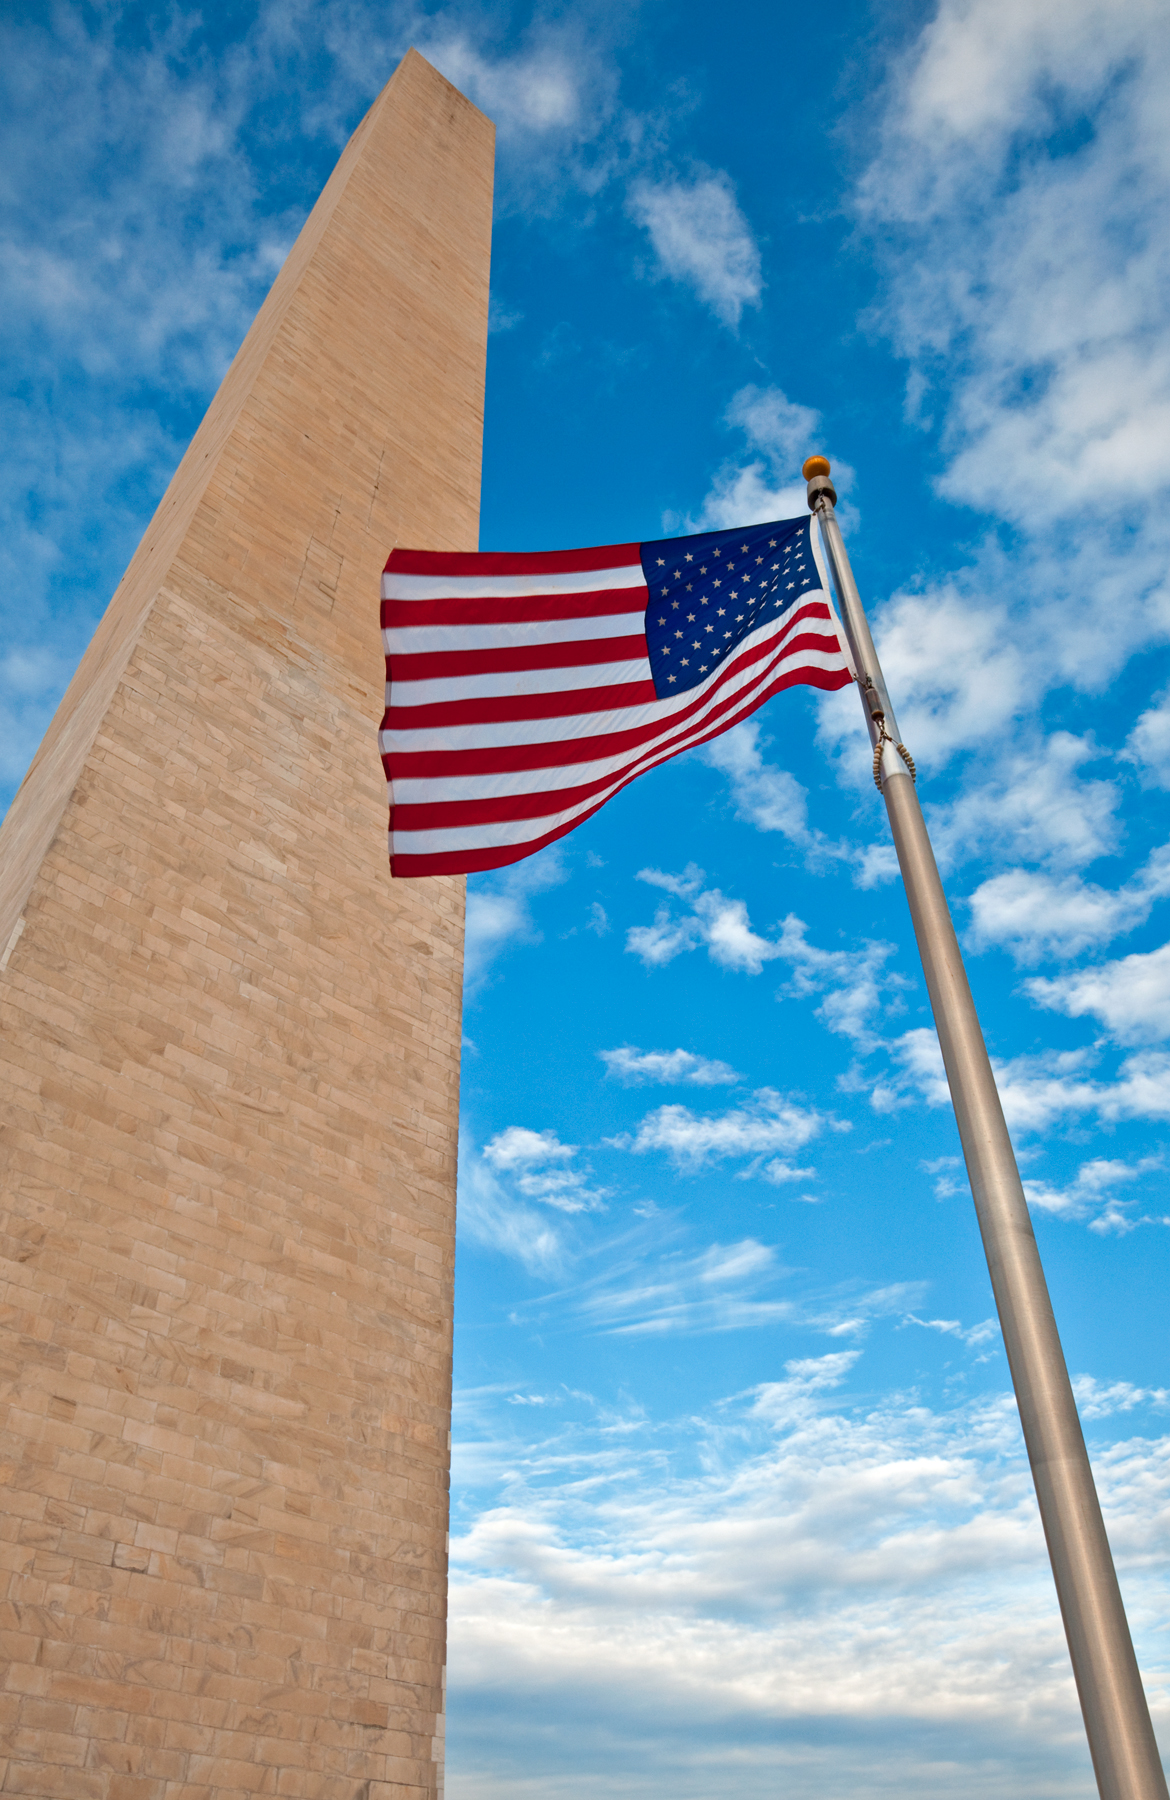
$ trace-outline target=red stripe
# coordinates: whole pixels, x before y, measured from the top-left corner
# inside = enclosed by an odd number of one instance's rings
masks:
[[[392,551],[385,567],[386,572],[423,575],[498,575],[556,573],[605,569],[640,563],[641,543],[548,552],[449,553],[396,548]]]
[[[560,717],[622,709],[651,702],[658,698],[653,681],[647,680],[530,695],[522,695],[440,702],[417,706],[391,707],[384,717],[382,729],[413,730],[446,726],[517,722],[529,719]]]
[[[496,649],[395,654],[387,659],[387,677],[395,682],[413,680],[543,668],[571,667],[631,660],[648,656],[645,633],[635,636],[510,646]]]
[[[667,721],[660,718],[616,732],[545,743],[494,746],[480,750],[410,752],[398,749],[383,756],[388,778],[392,779],[394,770],[417,777],[466,773],[495,773],[528,768],[566,766],[635,748],[665,731],[673,732],[710,702],[710,693],[704,693]],[[488,701],[449,702],[413,708],[390,708],[383,717],[381,730],[482,722],[506,722],[527,717],[557,717],[642,703],[657,698],[652,681],[634,684],[617,684],[604,688],[571,690],[555,695],[520,696]],[[721,671],[724,679],[760,660],[785,658],[804,648],[828,653],[839,649],[837,638],[803,633],[790,637],[773,638],[744,650]],[[589,705],[592,696],[604,696],[609,703],[600,708]],[[470,708],[494,708],[494,716],[471,712]],[[524,702],[534,705],[531,713],[517,710]],[[639,698],[622,700],[621,695],[633,691]],[[827,609],[821,604],[818,610],[827,617]]]
[[[430,875],[483,872],[507,866],[527,857],[578,827],[613,796],[608,794],[594,806],[534,840],[521,844],[488,849],[417,854],[391,855],[391,869],[393,877],[406,878]],[[751,703],[734,717],[718,724],[691,741],[695,746],[709,740],[750,714],[767,700],[790,686],[803,684],[826,691],[833,691],[848,685],[853,679],[846,670],[827,671],[807,669],[788,672],[758,694],[753,694]],[[669,758],[670,751],[665,749],[652,767]],[[632,774],[621,786],[639,777]]]
[[[687,738],[694,716],[708,706],[712,695],[706,693],[665,722],[660,718],[625,730],[557,742],[498,746],[471,751],[392,752],[382,755],[387,780],[407,775],[417,778],[518,772],[533,768],[566,767],[634,751],[667,732],[666,744],[672,746]],[[727,668],[733,671],[749,666],[751,662],[771,658],[771,667],[788,658],[792,646],[774,641],[743,654]],[[745,700],[743,690],[712,707],[709,718],[716,719]],[[802,647],[811,642],[817,649],[838,649],[836,637],[830,640],[801,638]],[[761,670],[757,680],[766,683],[771,670]],[[832,672],[809,671],[807,678],[811,683],[814,675]],[[804,679],[798,670],[791,679]],[[852,679],[847,673],[840,686]]]
[[[427,626],[447,627],[591,617],[645,611],[649,592],[643,583],[636,587],[556,595],[419,601],[383,600],[381,604],[382,629]]]
[[[538,793],[506,794],[482,800],[408,803],[391,807],[391,830],[446,829],[552,815],[561,812],[622,781],[624,770],[618,769],[591,782],[572,787]]]

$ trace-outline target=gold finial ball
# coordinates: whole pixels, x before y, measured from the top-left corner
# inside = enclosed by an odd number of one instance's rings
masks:
[[[806,480],[811,480],[817,477],[826,477],[830,476],[831,466],[829,460],[823,456],[815,455],[808,458],[803,465],[802,474]]]

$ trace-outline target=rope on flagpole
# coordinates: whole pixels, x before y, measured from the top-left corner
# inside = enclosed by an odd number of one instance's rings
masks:
[[[872,679],[867,675],[864,686],[871,719],[873,720],[877,735],[874,747],[873,768],[874,783],[879,792],[883,791],[881,768],[882,757],[885,745],[889,744],[900,756],[908,769],[912,780],[916,783],[916,767],[913,757],[904,743],[895,740],[887,729],[884,710],[876,703],[877,695]]]

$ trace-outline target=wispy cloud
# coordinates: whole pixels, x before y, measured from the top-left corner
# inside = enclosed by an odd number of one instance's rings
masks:
[[[760,253],[750,227],[739,206],[731,180],[724,171],[703,171],[689,181],[676,178],[638,180],[630,190],[628,204],[631,215],[648,233],[661,273],[693,289],[698,298],[728,327],[737,327],[744,307],[759,305],[762,286]]]
[[[808,792],[789,770],[768,761],[763,753],[768,745],[759,719],[749,719],[709,742],[698,753],[701,759],[728,779],[735,815],[762,832],[778,833],[802,853],[807,867],[818,871],[846,864],[856,887],[871,888],[891,879],[897,874],[896,856],[891,843],[860,844],[846,840],[834,841],[808,822]]]
[[[596,1210],[604,1204],[606,1190],[592,1185],[589,1168],[576,1166],[577,1146],[562,1143],[553,1130],[535,1131],[527,1127],[510,1126],[490,1139],[483,1149],[483,1159],[497,1174],[509,1177],[520,1194],[568,1213]]]
[[[670,519],[668,527],[701,530],[732,528],[742,524],[802,516],[807,513],[807,491],[799,470],[808,454],[826,447],[816,441],[820,428],[820,413],[788,397],[779,387],[751,384],[735,392],[726,410],[723,422],[742,439],[742,453],[728,457],[717,471],[698,513],[683,520]],[[843,497],[841,513],[847,526],[857,518],[846,497],[853,471],[837,458],[834,462],[835,483]]]
[[[1094,1072],[1099,1052],[1085,1048],[1068,1051],[1048,1051],[992,1061],[1006,1118],[1014,1136],[1045,1131],[1058,1122],[1094,1117],[1107,1124],[1140,1119],[1159,1121],[1170,1119],[1170,1053],[1148,1049],[1124,1058],[1112,1079],[1097,1079]],[[919,1102],[931,1107],[949,1107],[951,1101],[937,1036],[928,1028],[915,1028],[886,1043],[891,1066],[877,1076],[855,1076],[857,1087],[869,1087],[873,1107],[883,1113]]]
[[[515,944],[537,944],[542,936],[532,913],[531,898],[566,881],[570,874],[559,847],[555,846],[498,874],[471,878],[467,895],[465,951],[465,988],[470,997],[487,978],[496,960]]]
[[[809,941],[807,924],[792,914],[782,920],[776,937],[765,937],[753,930],[745,903],[704,886],[705,874],[692,863],[679,876],[652,868],[640,870],[638,879],[668,891],[690,909],[682,915],[667,906],[659,907],[652,925],[629,928],[626,947],[649,967],[662,967],[680,955],[703,947],[712,961],[729,971],[757,975],[770,961],[788,964],[789,979],[777,998],[824,995],[815,1015],[832,1031],[852,1039],[860,1048],[873,1043],[872,1020],[879,1007],[888,1015],[899,1010],[899,991],[909,985],[907,978],[885,968],[895,946],[867,940],[856,950],[826,950]]]
[[[1154,1222],[1148,1216],[1138,1217],[1135,1211],[1136,1201],[1124,1199],[1115,1191],[1162,1167],[1162,1157],[1153,1155],[1131,1165],[1120,1160],[1097,1157],[1081,1165],[1072,1183],[1062,1188],[1041,1180],[1027,1179],[1024,1184],[1029,1203],[1039,1211],[1067,1218],[1088,1219],[1091,1229],[1100,1233],[1125,1233],[1142,1223]],[[1156,1222],[1170,1222],[1163,1218]]]
[[[459,1135],[458,1207],[458,1230],[480,1245],[516,1259],[531,1273],[547,1276],[561,1269],[567,1252],[562,1234],[546,1214],[518,1200],[481,1156],[466,1120],[461,1123]]]
[[[649,1792],[667,1768],[672,1792],[693,1800],[709,1795],[713,1755],[747,1794],[874,1792],[873,1761],[896,1792],[925,1800],[938,1792],[938,1743],[950,1759],[964,1732],[978,1732],[981,1775],[947,1774],[947,1783],[974,1799],[990,1761],[1018,1791],[1055,1797],[1083,1780],[1083,1737],[1014,1406],[1006,1394],[944,1411],[926,1408],[917,1396],[859,1403],[867,1366],[850,1351],[788,1359],[776,1377],[667,1425],[631,1411],[620,1419],[586,1405],[495,1460],[496,1482],[453,1543],[452,1666],[473,1730],[494,1743],[492,1697],[507,1688],[509,1733],[583,1693],[621,1747],[623,1768]],[[1165,1579],[1158,1524],[1170,1490],[1170,1442],[1136,1438],[1094,1455],[1112,1541],[1123,1565],[1144,1667],[1157,1668],[1150,1621],[1162,1616]],[[1166,1404],[1160,1391],[1084,1376],[1077,1383],[1088,1409]],[[552,1763],[541,1783],[561,1800],[581,1800],[597,1788],[599,1767]],[[544,1415],[514,1410],[512,1422],[547,1424]]]
[[[652,1150],[664,1151],[676,1165],[694,1172],[715,1159],[758,1157],[801,1149],[828,1127],[844,1131],[851,1127],[768,1088],[758,1089],[745,1104],[718,1114],[699,1114],[680,1104],[664,1105],[646,1116],[633,1134],[626,1134],[613,1140],[616,1145],[640,1155]],[[772,1179],[800,1179],[815,1173],[809,1168],[772,1175]]]
[[[630,1045],[596,1053],[606,1066],[606,1073],[628,1086],[678,1084],[704,1087],[735,1084],[743,1078],[729,1065],[716,1059],[709,1059],[681,1048],[670,1051],[642,1051]]]
[[[679,1229],[650,1227],[609,1243],[602,1265],[554,1294],[540,1296],[517,1311],[517,1318],[547,1318],[552,1307],[559,1318],[596,1333],[633,1338],[737,1332],[784,1324],[836,1340],[863,1338],[876,1320],[901,1317],[922,1301],[923,1285],[912,1281],[870,1286],[858,1281],[815,1288],[786,1268],[775,1247],[752,1235],[726,1244],[715,1242],[696,1252],[679,1249]]]
[[[1170,1037],[1170,944],[1147,953],[1136,953],[1114,961],[1053,978],[1031,978],[1025,985],[1035,1003],[1072,1017],[1093,1016],[1100,1020],[1114,1041],[1123,1044],[1147,1043]]]

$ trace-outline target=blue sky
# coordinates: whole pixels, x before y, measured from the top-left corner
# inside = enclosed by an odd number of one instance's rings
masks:
[[[1170,1215],[1170,586],[1170,314],[1168,45],[1154,0],[943,0],[940,6],[615,5],[538,9],[256,0],[207,10],[120,5],[9,6],[0,29],[3,343],[0,778],[10,795],[171,471],[350,129],[411,41],[497,120],[500,135],[481,545],[523,549],[630,540],[801,512],[807,453],[833,456],[847,536],[934,834],[1018,1146],[1163,1747],[1170,1745],[1170,1372],[1164,1318]],[[456,1368],[448,1792],[453,1800],[712,1800],[717,1796],[1088,1796],[1094,1791],[971,1205],[855,695],[793,692],[733,734],[639,781],[555,850],[470,887]]]

